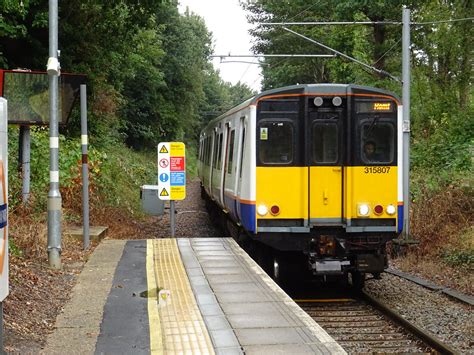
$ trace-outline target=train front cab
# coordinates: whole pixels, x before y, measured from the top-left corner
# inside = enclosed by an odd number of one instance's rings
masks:
[[[381,90],[347,85],[306,85],[295,90],[261,97],[257,105],[256,160],[257,164],[256,173],[257,240],[278,251],[275,255],[284,255],[288,252],[304,251],[312,271],[315,275],[345,275],[349,273],[360,280],[365,273],[380,274],[387,265],[385,246],[388,241],[396,237],[401,232],[402,206],[401,171],[399,167],[401,160],[401,107],[395,97]],[[280,268],[276,259],[272,261],[276,268]]]

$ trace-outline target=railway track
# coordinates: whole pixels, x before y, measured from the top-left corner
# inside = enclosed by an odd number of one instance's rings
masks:
[[[380,302],[367,294],[363,293],[356,297],[348,299],[341,298],[327,299],[303,299],[295,300],[300,306],[304,310],[314,319],[350,354],[357,353],[417,353],[430,354],[434,353],[451,354],[455,353],[452,349],[422,330],[408,322]]]

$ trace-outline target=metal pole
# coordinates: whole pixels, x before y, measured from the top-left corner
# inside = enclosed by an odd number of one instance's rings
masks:
[[[59,143],[58,120],[58,77],[59,73],[58,50],[58,0],[49,0],[49,56],[48,63],[49,87],[50,128],[50,188],[48,194],[48,258],[50,267],[58,269],[61,268],[61,261],[60,257],[61,251],[61,207],[62,203],[59,188]]]
[[[20,126],[21,135],[20,133],[21,140],[21,144],[22,148],[21,150],[22,158],[21,156],[22,164],[22,198],[23,204],[27,204],[29,199],[30,189],[30,147],[31,143],[30,128],[29,126]]]
[[[402,71],[403,87],[402,91],[403,111],[403,197],[404,203],[403,226],[403,236],[406,240],[410,239],[410,83],[411,79],[410,54],[410,9],[404,7],[402,15],[403,22],[402,33]]]
[[[83,244],[84,250],[88,248],[90,243],[89,226],[89,193],[88,162],[88,143],[87,120],[87,96],[86,85],[80,85],[81,105],[81,137],[82,159],[82,172],[83,190],[82,188],[83,201],[82,205],[83,209]]]
[[[171,237],[174,238],[175,236],[175,202],[174,200],[170,200],[170,215],[171,233]]]

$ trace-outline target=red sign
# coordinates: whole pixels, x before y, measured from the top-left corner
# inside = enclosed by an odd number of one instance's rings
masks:
[[[184,157],[171,157],[170,160],[170,171],[184,171]]]

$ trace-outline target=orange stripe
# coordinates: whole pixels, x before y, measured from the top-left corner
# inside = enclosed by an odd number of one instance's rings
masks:
[[[224,192],[224,194],[235,200],[237,200],[242,203],[255,205],[256,203],[256,201],[254,201],[242,199],[237,196],[233,194],[228,192]]]
[[[303,94],[278,94],[274,95],[264,96],[258,99],[257,98],[257,102],[267,99],[273,98],[284,97],[288,97],[309,96],[354,96],[373,97],[377,97],[389,99],[394,100],[398,105],[402,104],[394,97],[380,94],[358,94],[336,93],[332,94],[328,93],[305,93]]]
[[[398,206],[402,206],[405,204],[402,202],[398,202]]]

